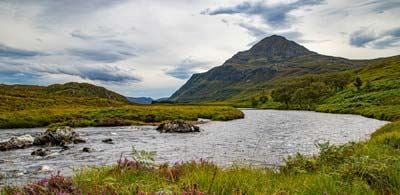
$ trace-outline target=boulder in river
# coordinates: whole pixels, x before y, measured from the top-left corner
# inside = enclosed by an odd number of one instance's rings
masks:
[[[6,178],[6,174],[2,172],[0,172],[0,180],[5,179]]]
[[[162,133],[185,133],[196,132],[200,132],[200,128],[199,127],[192,124],[183,120],[174,120],[172,121],[165,122],[156,127],[158,128],[156,129]]]
[[[50,172],[54,170],[49,166],[45,165],[44,165],[42,166],[38,169],[38,172]]]
[[[113,140],[110,138],[102,140],[103,143],[112,144],[114,144]]]
[[[14,149],[19,149],[27,147],[33,145],[34,141],[34,138],[30,135],[22,135],[24,136],[14,137],[13,137],[7,140],[1,141],[0,142],[0,151],[4,151]]]
[[[85,147],[82,149],[83,152],[90,153],[93,151],[91,148]]]
[[[48,155],[50,151],[47,149],[39,148],[41,149],[38,149],[32,152],[31,155],[34,156],[41,156],[43,157]]]
[[[59,128],[52,129],[48,129],[48,130],[37,137],[36,137],[34,141],[34,145],[44,145],[59,146],[63,146],[67,144],[74,143],[84,143],[85,141],[79,137],[79,134],[69,127],[57,127]]]

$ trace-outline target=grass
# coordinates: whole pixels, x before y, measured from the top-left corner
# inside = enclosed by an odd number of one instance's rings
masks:
[[[47,87],[23,85],[0,85],[0,128],[24,128],[43,127],[53,125],[66,125],[74,127],[103,126],[139,125],[149,123],[157,123],[165,120],[182,119],[194,121],[200,118],[205,118],[215,120],[230,120],[239,118],[243,118],[243,113],[235,108],[228,106],[186,105],[170,105],[166,104],[148,105],[141,105],[129,103],[123,96],[104,88],[84,83],[68,83],[61,85],[52,85]]]
[[[79,106],[59,106],[25,110],[10,112],[0,112],[0,128],[21,128],[42,127],[52,125],[67,125],[73,127],[98,126],[110,126],[137,125],[149,123],[155,123],[167,120],[180,119],[195,121],[199,118],[203,118],[215,120],[230,120],[244,117],[242,112],[232,107],[226,106],[189,105],[130,105],[126,104],[124,105],[109,107]]]
[[[57,175],[45,180],[22,187],[8,187],[2,190],[3,194],[24,193],[33,191],[45,194],[55,192],[66,192],[74,194],[141,194],[158,192],[184,194],[400,194],[400,121],[388,124],[375,132],[368,141],[357,143],[350,143],[340,146],[325,144],[319,144],[320,154],[313,156],[304,156],[300,154],[288,158],[285,163],[278,171],[266,168],[242,166],[220,167],[206,161],[178,163],[173,165],[148,165],[135,158],[122,160],[113,166],[97,167],[86,168],[79,171],[71,178],[67,178]]]

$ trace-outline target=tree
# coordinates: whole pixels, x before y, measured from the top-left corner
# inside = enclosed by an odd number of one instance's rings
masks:
[[[291,88],[287,87],[283,87],[273,90],[271,95],[274,100],[278,102],[282,102],[285,103],[287,109],[289,107],[289,103],[291,99],[292,91],[294,91],[289,89]]]
[[[252,99],[251,97],[251,104],[253,108],[257,107],[258,103],[258,102],[254,96]]]
[[[361,79],[359,78],[361,77],[356,77],[354,84],[353,82],[354,85],[357,89],[358,91],[360,89],[363,83]]]

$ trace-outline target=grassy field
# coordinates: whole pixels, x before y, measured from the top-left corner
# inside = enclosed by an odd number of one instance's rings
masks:
[[[48,87],[20,85],[0,85],[0,128],[20,128],[43,127],[51,125],[66,125],[74,127],[97,126],[107,126],[138,125],[148,123],[157,123],[165,120],[182,119],[194,121],[200,118],[205,118],[215,120],[230,120],[244,117],[243,113],[235,108],[228,106],[186,105],[170,105],[166,104],[150,105],[140,105],[129,103],[125,97],[101,87],[83,83],[69,83],[62,85],[52,85]]]
[[[42,127],[52,125],[67,125],[73,127],[100,126],[112,126],[135,125],[160,122],[165,120],[180,119],[195,121],[199,118],[203,118],[215,120],[230,120],[244,117],[242,112],[232,107],[226,106],[189,105],[124,105],[109,107],[98,107],[88,106],[72,105],[70,106],[60,106],[9,112],[0,112],[0,128],[19,128]]]

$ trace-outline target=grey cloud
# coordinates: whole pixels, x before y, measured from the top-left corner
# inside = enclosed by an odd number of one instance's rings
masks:
[[[392,9],[400,8],[400,1],[396,0],[383,0],[385,1],[379,0],[371,0],[361,4],[360,7],[371,7],[373,11],[375,11],[379,13],[385,12],[386,11]]]
[[[117,83],[140,82],[142,80],[140,77],[133,74],[125,70],[123,70],[115,66],[107,65],[72,65],[68,66],[62,65],[47,65],[37,64],[31,63],[27,61],[14,62],[0,62],[0,74],[7,74],[9,78],[20,79],[33,78],[37,78],[41,76],[49,74],[52,75],[65,75],[76,76],[85,79],[96,81],[108,82]],[[26,75],[22,77],[18,75]]]
[[[368,43],[377,39],[378,39],[377,35],[376,35],[372,32],[371,32],[366,29],[363,29],[356,31],[350,35],[350,44],[357,47],[363,47]]]
[[[133,53],[135,50],[135,48],[126,42],[118,39],[114,39],[114,35],[98,32],[91,34],[84,33],[76,30],[69,34],[73,37],[79,39],[88,43],[92,48],[88,49],[89,48],[72,48],[67,50],[70,55],[81,57],[80,58],[92,61],[102,62],[109,63],[115,62],[127,59],[137,55]]]
[[[40,52],[27,50],[19,49],[7,46],[3,44],[0,44],[0,57],[17,58],[23,58],[32,57],[40,55],[44,55],[45,54]]]
[[[70,55],[77,56],[83,59],[91,61],[102,62],[107,63],[111,63],[127,59],[136,55],[127,51],[113,51],[113,48],[105,49],[86,49],[76,48],[74,49],[69,49],[68,52]]]
[[[311,6],[318,5],[324,2],[324,0],[299,0],[291,3],[283,4],[279,4],[272,6],[267,6],[264,0],[262,1],[258,1],[254,2],[246,1],[236,5],[227,7],[221,7],[214,9],[208,9],[200,13],[208,15],[233,14],[244,14],[250,16],[250,15],[261,16],[264,20],[266,24],[276,27],[286,27],[290,26],[290,22],[288,18],[288,12],[307,6]]]
[[[81,77],[85,79],[102,81],[107,82],[125,83],[128,82],[138,82],[142,79],[138,77],[124,72],[120,69],[117,67],[107,66],[103,66],[105,67],[97,68],[91,68],[93,67],[88,68],[84,68],[79,70],[80,75],[75,75]]]
[[[188,79],[192,74],[196,73],[195,68],[204,67],[209,65],[207,64],[209,63],[196,61],[189,58],[183,60],[173,69],[169,70],[165,72],[167,75],[180,79]]]
[[[245,23],[239,23],[238,25],[243,28],[247,30],[250,35],[256,37],[262,37],[266,36],[266,32],[262,29],[252,25]]]
[[[350,35],[350,44],[356,47],[370,47],[378,49],[383,49],[400,45],[400,27],[396,28],[385,31],[380,33],[376,33],[369,29],[365,28],[358,30],[354,32]]]

